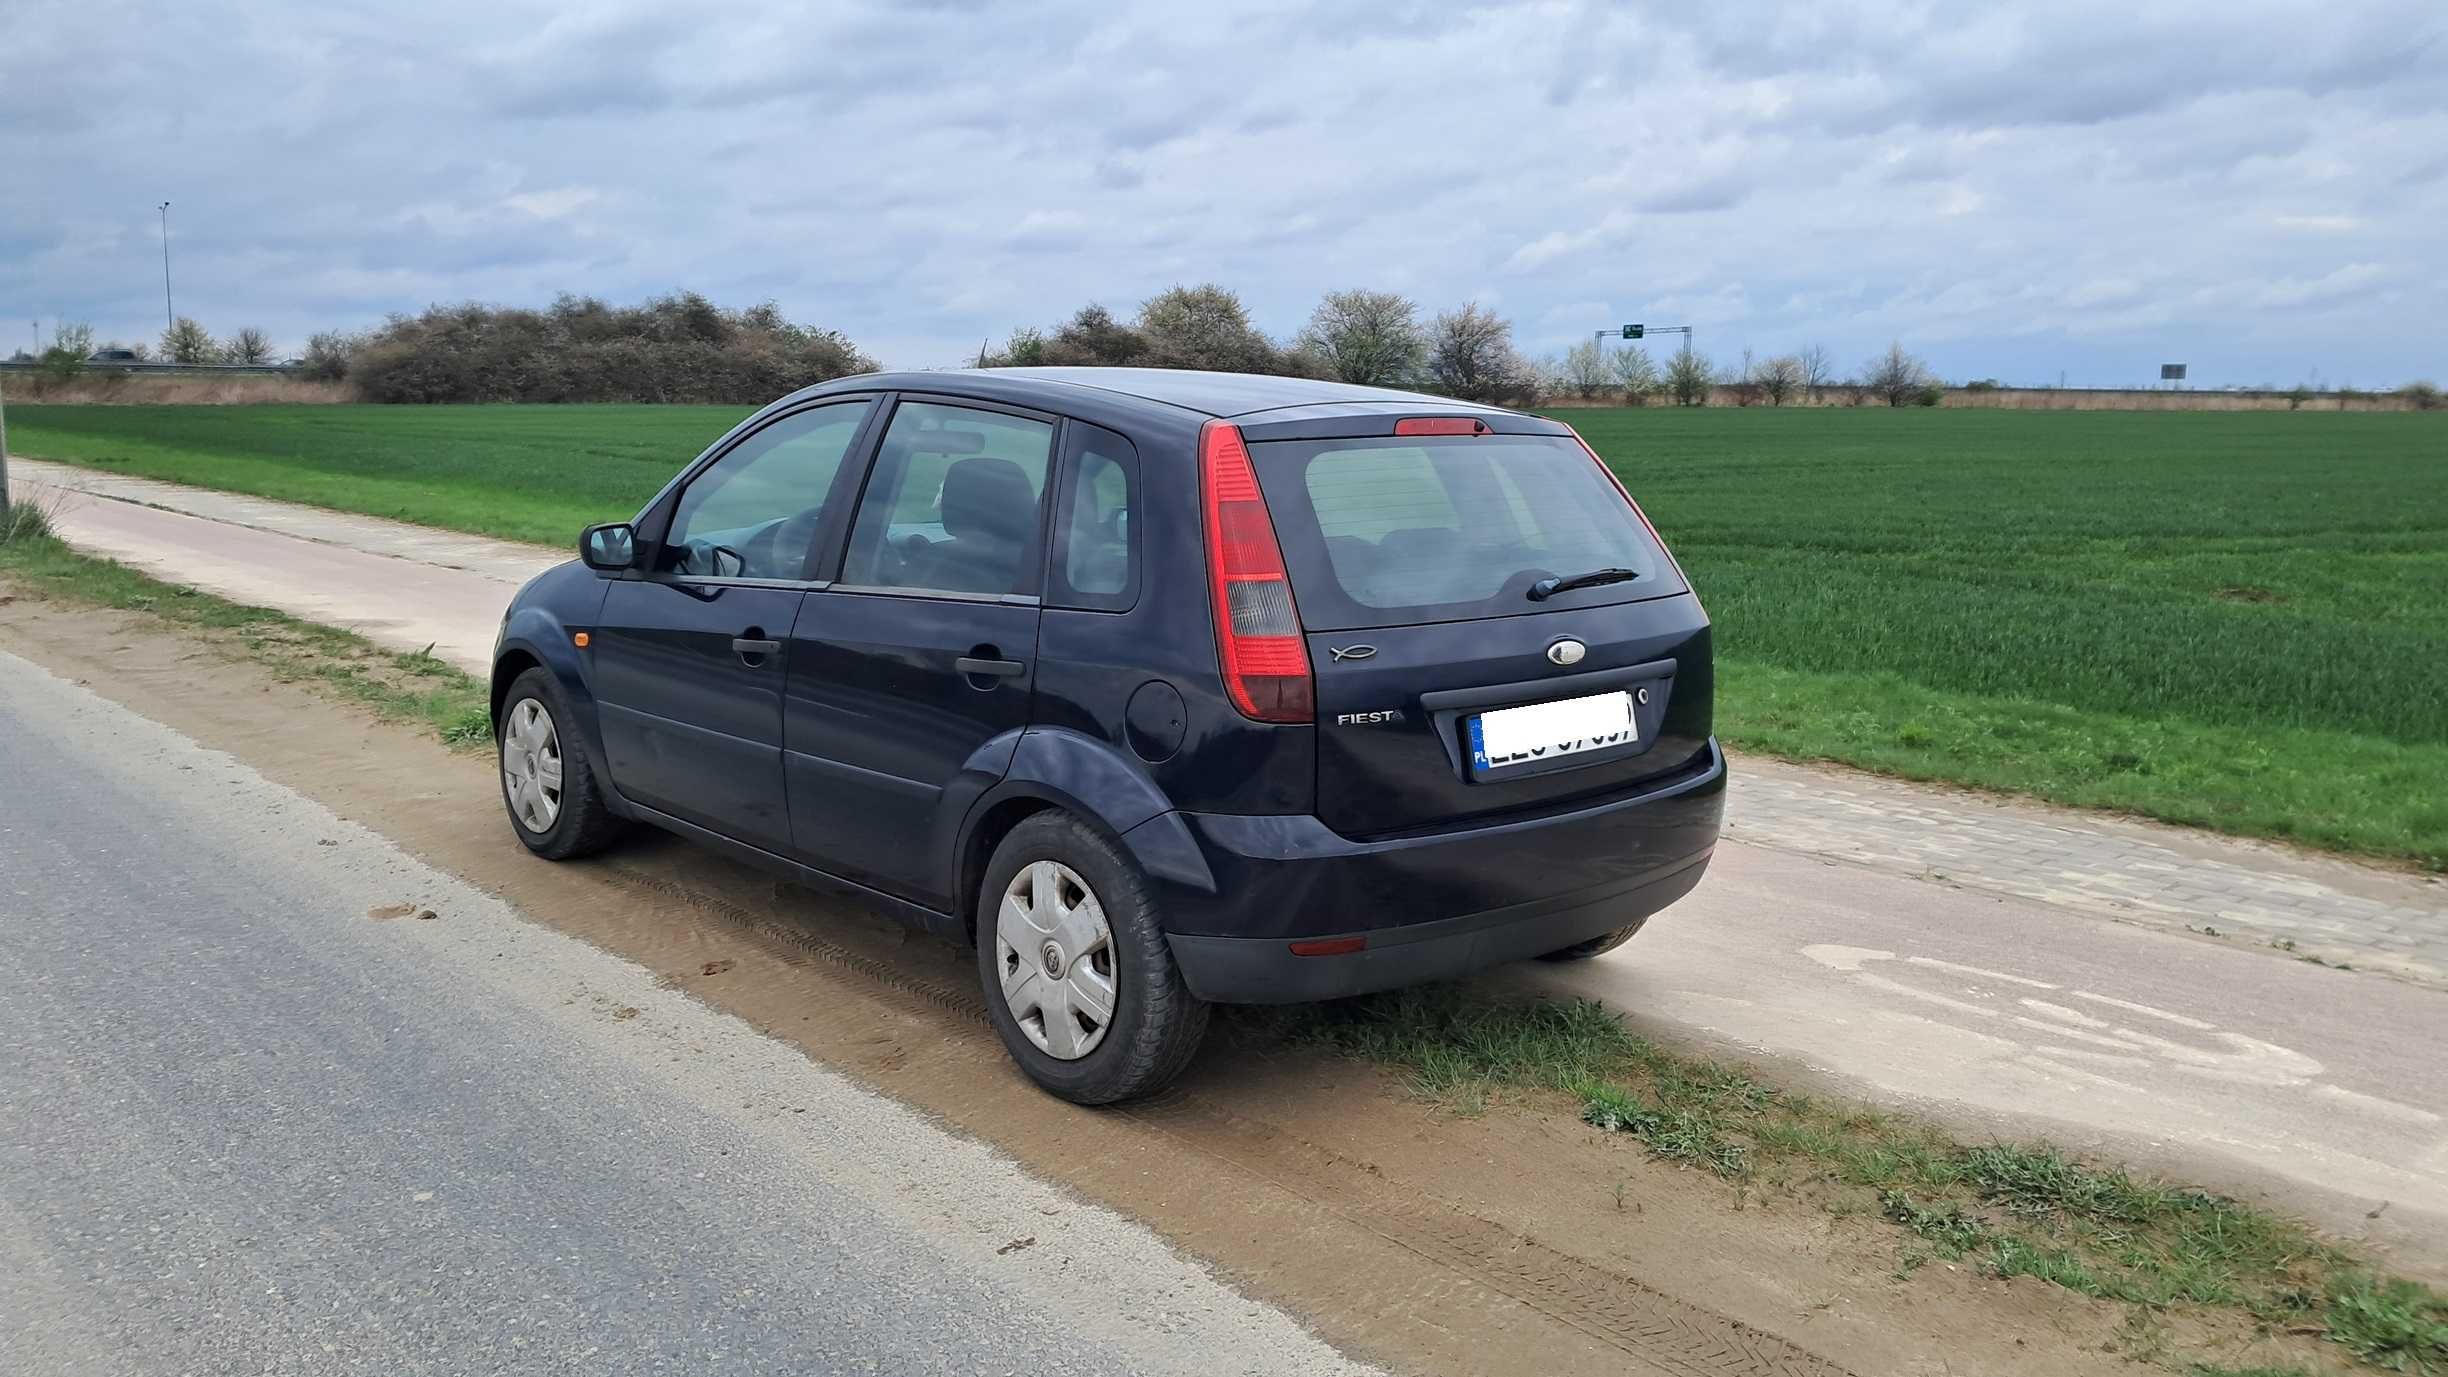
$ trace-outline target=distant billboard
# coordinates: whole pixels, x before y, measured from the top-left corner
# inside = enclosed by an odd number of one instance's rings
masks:
[[[2181,381],[2186,379],[2187,373],[2187,365],[2182,363],[2162,363],[2160,370],[2160,376],[2163,381]]]

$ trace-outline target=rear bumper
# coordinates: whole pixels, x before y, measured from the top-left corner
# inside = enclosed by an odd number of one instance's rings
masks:
[[[1312,818],[1182,815],[1215,883],[1213,892],[1160,882],[1156,886],[1173,953],[1193,994],[1223,1003],[1289,1003],[1341,997],[1450,977],[1542,954],[1642,921],[1695,887],[1705,870],[1720,828],[1726,779],[1724,758],[1712,740],[1697,767],[1651,791],[1589,809],[1454,833],[1371,842],[1346,840]],[[1356,939],[1360,949],[1334,955],[1295,956],[1290,944]]]

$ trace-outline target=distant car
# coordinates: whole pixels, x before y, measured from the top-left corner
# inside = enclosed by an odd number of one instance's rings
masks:
[[[945,938],[973,943],[992,1022],[1019,1065],[1054,1094],[1100,1104],[1155,1090],[1190,1060],[1214,1003],[1320,1000],[1455,976],[1520,958],[1586,958],[1617,946],[1701,879],[1719,832],[1727,765],[1713,738],[1711,624],[1683,574],[1628,494],[1566,424],[1448,400],[1306,380],[1158,370],[1013,369],[852,377],[792,394],[741,423],[695,460],[632,520],[588,528],[577,561],[540,575],[512,599],[496,648],[491,692],[504,796],[518,839],[554,860],[603,848],[626,819],[647,822],[810,884],[864,897]]]
[[[106,364],[139,363],[144,361],[143,356],[130,348],[107,348],[94,351],[85,360],[90,364]]]

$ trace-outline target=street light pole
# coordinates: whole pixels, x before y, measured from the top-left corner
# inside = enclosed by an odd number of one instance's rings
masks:
[[[166,333],[175,329],[175,315],[172,303],[169,244],[167,226],[167,212],[171,204],[166,200],[160,203],[161,229],[164,275]]]

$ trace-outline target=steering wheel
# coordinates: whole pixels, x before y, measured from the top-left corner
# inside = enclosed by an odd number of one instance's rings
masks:
[[[744,576],[748,568],[760,570],[756,577],[797,578],[803,569],[816,531],[818,518],[815,512],[803,512],[767,526],[748,542],[746,556],[738,555]]]

